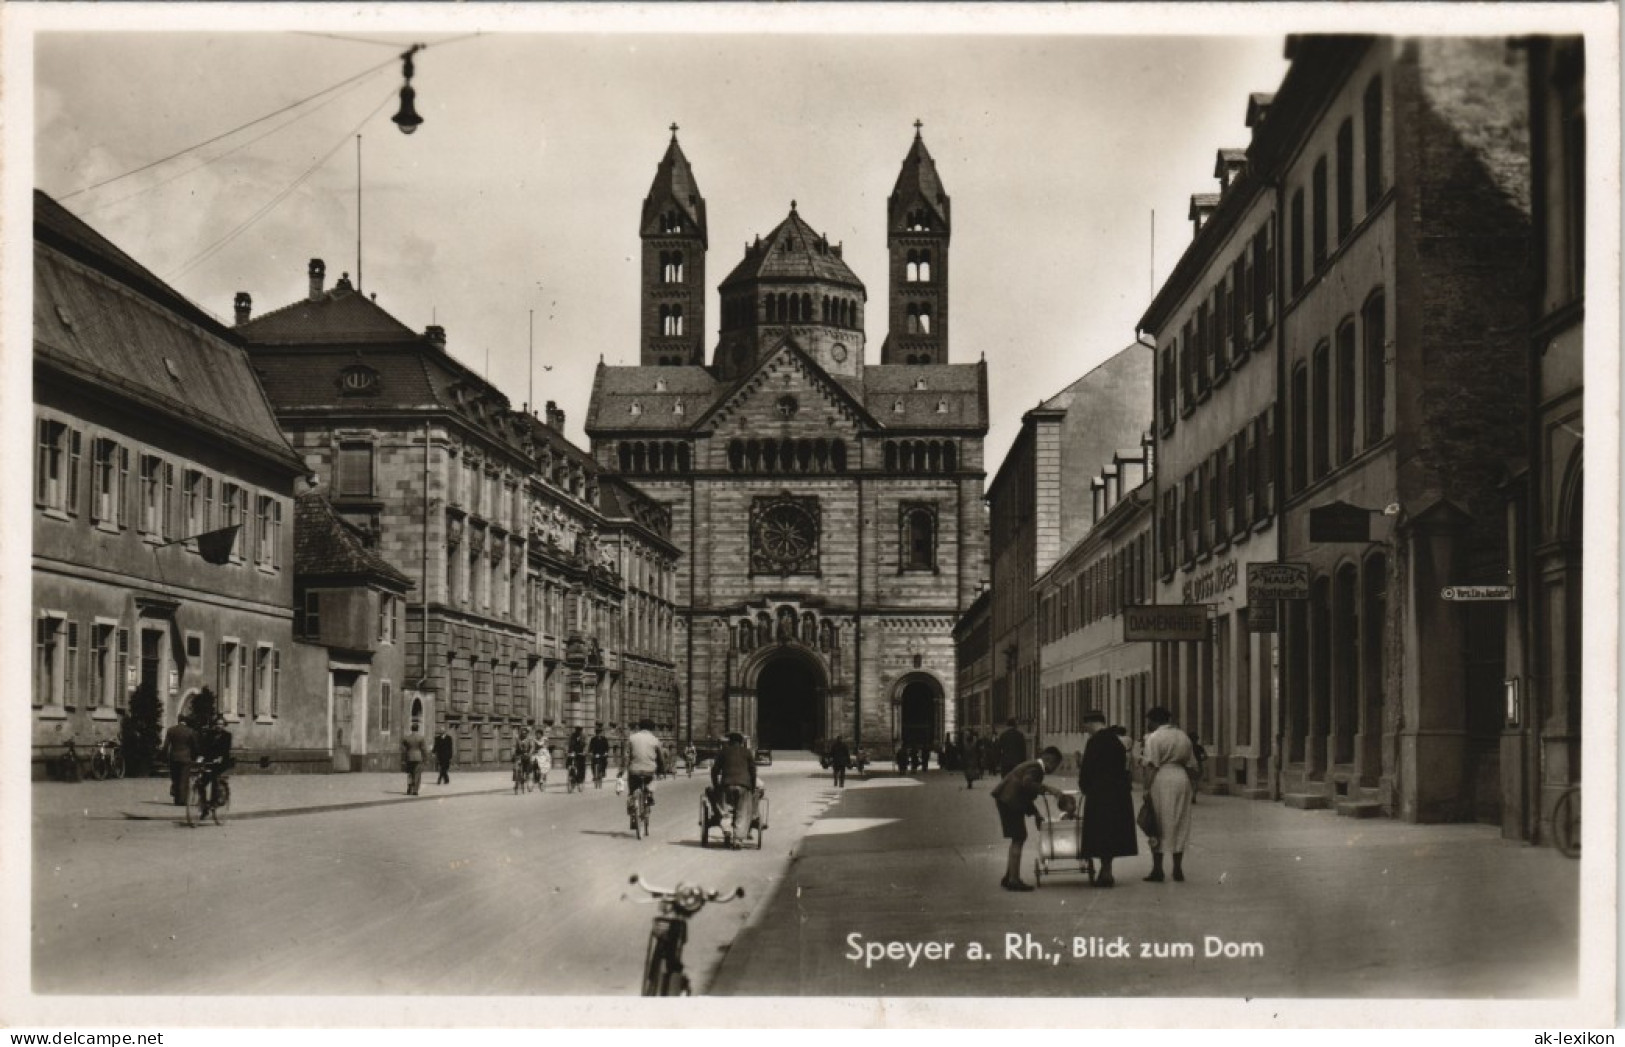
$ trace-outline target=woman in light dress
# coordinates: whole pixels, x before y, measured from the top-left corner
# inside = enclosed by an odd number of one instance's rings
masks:
[[[1159,835],[1147,838],[1152,851],[1153,869],[1145,879],[1149,882],[1162,882],[1164,878],[1163,851],[1172,852],[1172,880],[1184,881],[1183,858],[1191,829],[1191,804],[1194,792],[1193,777],[1198,767],[1190,737],[1172,723],[1172,714],[1166,707],[1157,706],[1148,711],[1146,717],[1150,731],[1143,741],[1143,763],[1149,778],[1149,795],[1157,818]]]

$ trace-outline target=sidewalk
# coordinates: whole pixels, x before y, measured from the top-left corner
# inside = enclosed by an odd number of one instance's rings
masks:
[[[419,797],[407,796],[405,774],[392,772],[283,775],[265,774],[232,774],[232,794],[229,819],[264,818],[403,803],[432,803],[457,797],[512,791],[511,776],[507,771],[462,771],[452,768],[449,785],[434,785],[435,771],[425,773]],[[159,820],[183,818],[183,810],[170,802],[168,777],[76,782],[32,782],[31,790],[32,814],[36,820],[75,817]],[[563,775],[553,775],[548,791],[564,791]]]

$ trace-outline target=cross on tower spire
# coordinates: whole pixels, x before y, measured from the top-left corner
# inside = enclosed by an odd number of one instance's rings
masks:
[[[679,127],[674,121],[670,126],[670,130],[674,141],[676,140],[677,134]]]
[[[921,131],[923,127],[923,122],[917,118],[914,124],[916,131],[916,136],[917,138],[921,136]]]

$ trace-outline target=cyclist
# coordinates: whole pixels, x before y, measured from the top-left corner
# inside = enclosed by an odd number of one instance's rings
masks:
[[[588,745],[595,788],[601,788],[608,766],[610,750],[610,742],[604,734],[602,722],[598,722],[595,727],[595,733]]]
[[[219,805],[222,800],[221,783],[235,762],[231,754],[233,739],[223,715],[216,714],[211,724],[201,732],[197,754],[203,765],[203,781],[208,790],[210,805]]]
[[[646,718],[639,721],[637,729],[628,737],[622,758],[628,786],[627,809],[633,828],[637,829],[636,818],[635,797],[638,790],[643,788],[648,806],[654,805],[654,795],[649,787],[660,767],[660,741],[653,732],[654,722]]]
[[[578,726],[573,729],[567,743],[567,773],[572,783],[579,785],[584,783],[586,775],[587,743],[582,727]]]
[[[519,783],[532,776],[536,743],[530,736],[529,727],[521,726],[518,731],[513,750],[514,772],[516,785],[514,791],[518,791]]]
[[[686,769],[688,777],[692,778],[694,770],[698,761],[697,750],[692,741],[686,747],[684,751],[684,757]]]

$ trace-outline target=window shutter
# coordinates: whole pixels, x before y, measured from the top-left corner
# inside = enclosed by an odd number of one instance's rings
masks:
[[[269,714],[274,718],[278,715],[279,709],[280,685],[280,650],[273,648],[271,652],[271,686]]]
[[[116,630],[116,654],[113,685],[114,703],[116,708],[123,708],[125,704],[129,663],[129,629],[121,627]]]
[[[63,676],[63,704],[71,708],[77,704],[79,678],[79,622],[69,620],[65,623],[66,639],[66,653]]]
[[[118,460],[117,465],[116,497],[114,511],[114,518],[120,529],[127,528],[129,517],[129,485],[130,457],[128,448],[121,445],[117,449]]]
[[[36,420],[37,444],[35,501],[37,505],[44,506],[47,502],[50,468],[50,422],[44,418]]]
[[[77,516],[79,512],[79,501],[83,434],[81,430],[73,429],[69,431],[69,457],[66,484],[63,501],[63,507],[69,515]]]
[[[249,663],[246,648],[241,648],[237,661],[238,679],[238,688],[232,704],[232,713],[239,713],[242,708],[242,696],[249,692]]]

